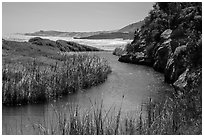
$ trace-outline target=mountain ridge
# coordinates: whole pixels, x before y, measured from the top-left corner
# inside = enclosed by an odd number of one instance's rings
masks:
[[[133,39],[134,35],[134,31],[139,28],[144,24],[144,20],[138,22],[130,24],[122,28],[117,30],[103,31],[85,32],[63,32],[59,31],[51,30],[46,31],[42,30],[36,32],[30,33],[24,33],[24,35],[33,36],[50,36],[67,37],[73,37],[79,39],[113,39],[118,38],[129,39]]]
[[[134,33],[136,29],[138,29],[144,24],[144,20],[140,20],[142,21],[139,21],[135,23],[130,24],[118,30],[118,32],[127,32],[125,33],[129,32],[133,32]]]

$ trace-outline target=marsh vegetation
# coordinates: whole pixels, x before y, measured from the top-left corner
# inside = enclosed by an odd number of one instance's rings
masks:
[[[20,63],[12,64],[4,64],[2,72],[3,76],[2,81],[2,103],[5,105],[13,105],[22,104],[35,103],[43,101],[47,101],[51,99],[55,99],[63,95],[75,92],[81,88],[86,88],[97,85],[104,82],[111,70],[106,60],[102,59],[95,55],[80,54],[76,54],[68,55],[68,54],[61,57],[61,62],[55,64],[51,66],[43,66],[38,64],[34,61],[30,63],[24,64],[18,64]]]

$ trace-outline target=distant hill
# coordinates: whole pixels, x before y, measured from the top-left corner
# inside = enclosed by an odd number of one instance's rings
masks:
[[[127,33],[117,32],[114,32],[110,33],[101,33],[99,34],[86,37],[82,37],[78,39],[133,39],[134,37],[134,33]]]
[[[140,28],[144,23],[144,19],[143,21],[140,21],[126,26],[120,29],[115,32],[102,33],[93,35],[92,36],[84,37],[80,37],[80,39],[114,39],[118,38],[127,39],[134,39],[134,34],[135,30]]]
[[[88,32],[64,32],[56,31],[50,30],[52,31],[45,31],[41,30],[33,33],[26,33],[23,35],[34,36],[50,36],[65,37],[78,37],[76,38],[82,37],[86,37],[99,34],[101,33],[105,33],[114,32],[112,31],[104,31]]]
[[[132,32],[134,33],[136,29],[138,29],[144,24],[144,20],[137,22],[124,27],[118,30],[118,32],[123,32],[127,33]]]
[[[68,32],[52,31],[54,30],[49,31],[45,31],[41,30],[33,33],[25,33],[25,35],[34,36],[48,36],[65,37],[73,37],[77,39],[115,39],[119,38],[124,39],[132,39],[134,38],[134,34],[135,30],[139,28],[144,24],[144,20],[126,26],[118,30],[109,31],[105,31],[87,32]]]

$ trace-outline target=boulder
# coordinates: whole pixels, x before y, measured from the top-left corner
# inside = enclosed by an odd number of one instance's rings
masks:
[[[138,64],[139,63],[145,58],[145,56],[143,52],[135,52],[137,53],[133,54],[132,59],[132,63]]]
[[[156,51],[155,55],[154,56],[155,60],[154,58],[155,61],[153,67],[156,71],[163,72],[164,72],[164,71],[166,67],[167,62],[170,55],[172,53],[170,44],[171,40],[172,39],[170,39],[166,41],[161,44]]]
[[[126,53],[125,49],[122,47],[118,47],[114,49],[113,54],[113,55],[120,56]]]
[[[143,52],[137,52],[133,54],[129,54],[121,55],[118,60],[118,61],[128,63],[138,64],[143,65],[152,66],[153,63],[151,62],[153,62],[152,59],[151,59],[146,56],[145,55]]]
[[[183,73],[185,70],[187,66],[185,59],[186,45],[182,45],[184,46],[177,47],[174,52],[168,59],[165,69],[164,78],[165,76],[165,82],[169,83],[173,83],[174,82],[178,79],[179,75]]]
[[[187,47],[186,45],[182,45],[182,46],[177,47],[174,52],[174,56],[175,58],[178,57],[178,56],[186,51]]]
[[[176,90],[181,92],[184,93],[187,87],[188,82],[187,81],[187,76],[189,71],[188,67],[178,78],[173,84],[173,85]]]
[[[160,36],[161,40],[165,41],[166,40],[170,38],[172,31],[171,29],[168,29],[164,31]]]
[[[168,83],[173,83],[175,80],[175,66],[173,57],[172,57],[168,59],[166,67],[164,73],[164,81]]]
[[[118,60],[118,61],[128,63],[132,63],[132,55],[128,54],[123,54],[125,55],[121,55]]]

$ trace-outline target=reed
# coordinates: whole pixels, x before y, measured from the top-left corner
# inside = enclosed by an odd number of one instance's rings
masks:
[[[122,110],[122,105],[115,107],[111,107],[106,110],[103,106],[103,100],[99,103],[95,103],[91,102],[91,107],[85,110],[81,110],[81,109],[78,105],[69,107],[66,110],[66,105],[61,108],[53,108],[54,116],[46,122],[49,124],[37,123],[31,123],[33,130],[36,134],[61,135],[134,135],[132,134],[141,135],[177,135],[184,134],[182,135],[191,134],[202,134],[202,119],[194,116],[188,116],[191,115],[187,113],[188,109],[187,108],[183,108],[182,104],[183,100],[177,99],[170,96],[165,96],[162,100],[158,101],[151,98],[141,106],[141,109],[139,115],[135,114],[136,115],[129,116],[124,112]],[[55,122],[51,121],[55,118]]]
[[[126,133],[122,128],[124,124],[123,124],[126,119],[122,119],[122,105],[118,107],[118,112],[115,116],[115,113],[111,113],[111,111],[116,110],[111,107],[107,110],[106,111],[103,107],[103,101],[97,103],[95,100],[94,104],[90,99],[91,106],[92,107],[86,110],[82,111],[81,111],[79,106],[74,106],[68,109],[63,108],[68,111],[58,110],[53,107],[53,108],[55,112],[55,116],[57,120],[54,125],[48,127],[47,126],[43,126],[43,124],[39,123],[32,123],[36,134],[48,134],[67,135],[105,135],[120,134],[124,134]],[[128,120],[128,125],[131,129],[131,127]],[[133,126],[133,121],[130,121],[130,122]],[[54,126],[54,128],[49,128],[49,127],[53,127]]]
[[[2,101],[3,105],[12,105],[34,103],[52,100],[50,99],[55,99],[63,95],[71,93],[76,92],[80,89],[84,88],[88,88],[99,84],[103,82],[107,79],[107,75],[112,71],[107,61],[95,55],[79,54],[73,54],[71,55],[65,55],[61,57],[61,61],[55,63],[55,65],[43,66],[38,64],[35,60],[31,63],[23,64],[19,63],[13,64],[7,64],[3,65],[2,72]]]
[[[188,134],[202,134],[202,100],[200,91],[190,87],[191,90],[181,94],[176,90],[163,92],[162,99],[156,100],[150,98],[146,103],[142,104],[140,114],[134,117],[125,117],[122,111],[122,102],[119,109],[113,113],[112,108],[108,110],[104,110],[103,101],[99,105],[91,102],[92,108],[86,111],[81,111],[78,106],[74,106],[68,112],[64,111],[55,110],[56,120],[48,125],[37,123],[30,123],[33,125],[33,129],[39,134],[56,134],[60,135],[63,134],[94,135],[135,134],[150,135],[155,134],[159,135]],[[55,99],[65,94],[78,91],[81,88],[87,88],[98,84],[104,81],[111,70],[107,62],[97,56],[92,56],[85,54],[74,54],[72,55],[68,55],[62,56],[61,61],[52,66],[40,66],[35,61],[30,64],[25,65],[21,64],[7,64],[3,66],[2,78],[2,101],[4,105],[11,105],[33,103]],[[24,133],[23,128],[20,128],[22,134]],[[124,96],[122,98],[123,101]]]
[[[189,134],[194,134],[192,135],[198,134],[202,134],[202,113],[196,110],[197,109],[191,110],[192,108],[187,104],[185,104],[190,102],[191,101],[185,97],[189,95],[184,95],[181,97],[175,94],[176,92],[168,94],[166,94],[163,98],[163,100],[155,101],[153,101],[150,97],[150,100],[148,101],[143,109],[145,109],[144,114],[145,116],[143,120],[140,118],[139,122],[137,124],[139,127],[139,134],[156,135],[177,135],[184,134],[182,135]]]
[[[84,112],[80,111],[78,106],[74,111],[66,112],[67,113],[73,114],[66,117],[66,121],[63,117],[59,118],[63,124],[58,124],[62,127],[56,127],[56,129],[62,129],[55,132],[57,134],[62,134],[97,135],[116,135],[120,134],[129,135],[135,134],[144,135],[177,135],[184,134],[182,135],[191,134],[202,134],[202,123],[201,116],[196,116],[192,113],[196,112],[188,112],[188,107],[183,104],[186,98],[180,99],[174,92],[169,94],[165,94],[162,98],[164,99],[158,101],[151,98],[141,106],[141,110],[139,114],[134,116],[129,117],[122,112],[122,103],[118,110],[113,113],[110,113],[111,108],[104,114],[105,110],[103,109],[102,100],[100,105],[96,105],[92,104],[91,110]]]

